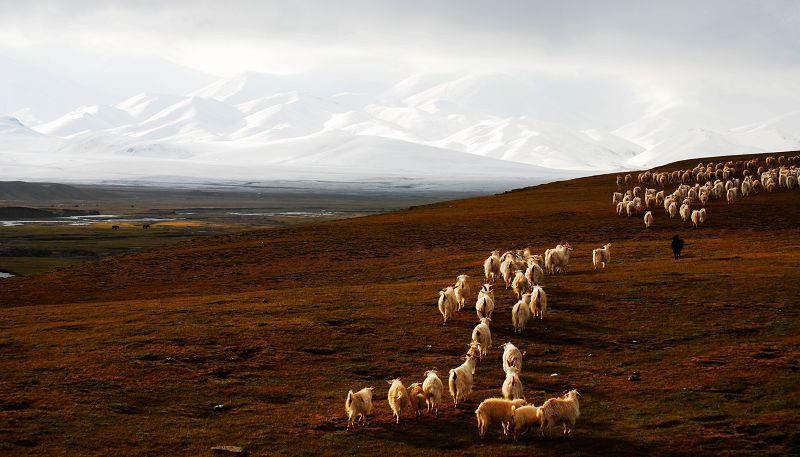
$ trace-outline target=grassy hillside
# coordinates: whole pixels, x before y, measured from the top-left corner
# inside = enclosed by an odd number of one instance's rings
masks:
[[[800,451],[800,331],[799,314],[800,191],[781,190],[743,199],[731,207],[718,200],[708,205],[709,224],[697,230],[657,210],[653,229],[645,230],[641,218],[617,217],[611,205],[614,177],[599,176],[524,189],[494,196],[434,204],[376,216],[202,238],[159,249],[113,257],[44,274],[0,281],[0,451],[12,454],[167,455],[207,455],[213,445],[243,445],[251,455],[548,455],[783,454]],[[454,410],[448,394],[440,418],[405,419],[395,426],[386,402],[387,378],[421,383],[423,371],[436,366],[443,375],[458,364],[475,323],[474,302],[487,252],[529,246],[540,252],[564,239],[575,247],[569,274],[544,278],[551,312],[520,336],[511,332],[512,293],[499,288],[492,332],[497,345],[509,340],[527,352],[522,379],[528,400],[537,404],[572,387],[582,392],[581,415],[572,437],[546,440],[533,435],[517,445],[505,440],[495,428],[485,442],[478,439],[473,410],[482,399],[499,395],[503,377],[498,348],[477,366],[475,390],[467,405]],[[437,291],[463,272],[472,276],[472,303],[444,327],[436,309]],[[368,428],[345,432],[344,400],[348,389],[375,386],[377,403]],[[604,272],[592,271],[590,249],[612,242],[612,262]],[[676,232],[686,240],[685,258],[673,261],[669,242]],[[642,375],[638,383],[627,379],[635,370]]]

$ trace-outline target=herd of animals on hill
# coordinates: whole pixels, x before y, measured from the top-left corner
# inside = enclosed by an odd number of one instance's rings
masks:
[[[740,194],[746,197],[763,191],[772,192],[778,187],[798,189],[798,168],[800,157],[771,156],[762,161],[756,159],[734,162],[699,164],[692,169],[658,172],[647,171],[638,175],[639,185],[631,189],[632,175],[616,176],[617,191],[611,197],[619,215],[641,214],[645,208],[655,208],[662,205],[672,219],[679,213],[684,222],[691,220],[695,227],[704,224],[707,219],[706,205],[710,199],[727,198],[728,205],[735,203]],[[531,318],[543,319],[547,310],[547,296],[542,286],[545,273],[553,275],[566,273],[573,247],[563,242],[541,255],[534,254],[529,248],[505,252],[493,251],[483,263],[485,282],[478,292],[475,306],[478,323],[473,329],[468,351],[463,357],[463,363],[449,371],[448,386],[455,408],[465,402],[471,394],[478,361],[486,358],[492,345],[491,321],[495,306],[493,286],[499,280],[516,295],[517,299],[511,310],[514,333],[522,332]],[[484,438],[491,424],[501,424],[504,435],[517,439],[534,427],[538,427],[542,436],[550,436],[553,428],[563,426],[563,435],[569,435],[580,415],[579,392],[573,389],[561,396],[548,399],[538,407],[526,401],[520,377],[524,353],[509,341],[502,345],[502,365],[506,376],[500,387],[502,397],[484,399],[475,410],[479,435]],[[446,387],[435,368],[424,372],[424,380],[405,387],[400,379],[391,380],[387,398],[394,418],[399,425],[401,414],[409,408],[416,418],[427,412],[437,416]],[[438,309],[445,324],[464,308],[471,293],[467,275],[459,275],[454,285],[439,291]],[[367,387],[356,392],[349,390],[345,404],[348,430],[360,424],[365,426],[373,408],[373,387]],[[592,251],[593,267],[604,269],[611,257],[610,243]],[[671,242],[675,258],[679,257],[684,242],[676,235]],[[645,227],[650,229],[655,219],[649,209],[644,216]],[[665,189],[668,184],[678,184],[674,192],[666,194]],[[702,208],[693,210],[692,206],[700,204]],[[662,187],[658,191],[648,185]],[[623,193],[623,185],[629,188]]]

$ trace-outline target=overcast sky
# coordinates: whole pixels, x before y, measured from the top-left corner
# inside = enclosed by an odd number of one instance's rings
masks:
[[[321,67],[331,71],[345,67],[365,74],[372,73],[389,78],[415,72],[529,70],[625,79],[643,98],[669,99],[677,94],[701,93],[712,87],[725,96],[780,99],[785,92],[800,87],[800,1],[736,0],[702,1],[471,1],[406,0],[402,1],[203,0],[91,1],[0,0],[0,53],[46,66],[84,65],[78,56],[124,56],[133,54],[160,57],[213,75],[226,76],[249,70],[283,73],[301,72]]]

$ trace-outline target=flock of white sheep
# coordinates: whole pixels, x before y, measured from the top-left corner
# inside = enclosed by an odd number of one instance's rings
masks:
[[[572,248],[568,243],[562,243],[552,249],[547,249],[543,255],[534,255],[530,249],[504,252],[493,251],[483,263],[485,280],[477,295],[475,306],[478,323],[472,331],[470,343],[462,364],[450,370],[447,386],[455,408],[465,402],[472,392],[478,361],[487,357],[492,344],[491,321],[496,306],[493,288],[496,281],[501,281],[507,289],[511,288],[518,299],[511,312],[514,333],[523,332],[530,318],[543,319],[547,308],[547,296],[541,284],[545,273],[558,274],[567,272]],[[483,438],[492,424],[499,423],[505,435],[513,435],[516,440],[532,427],[538,426],[542,434],[549,436],[552,428],[563,426],[565,435],[570,434],[580,413],[578,390],[572,390],[563,396],[549,399],[538,407],[526,401],[520,376],[525,353],[508,341],[503,345],[502,364],[506,376],[500,388],[502,397],[484,399],[475,411],[479,434]],[[402,412],[409,408],[417,418],[425,412],[437,415],[446,388],[436,369],[425,371],[424,380],[405,387],[399,378],[389,381],[388,402],[398,425]],[[465,307],[470,291],[467,275],[460,275],[453,286],[447,287],[439,292],[438,308],[444,324],[452,320]],[[365,388],[357,392],[349,391],[345,406],[348,417],[348,430],[358,424],[366,424],[366,416],[372,412],[373,388]],[[603,268],[610,260],[610,243],[592,252],[594,268]]]
[[[740,195],[744,197],[757,194],[762,190],[772,192],[778,187],[793,189],[798,188],[798,167],[800,156],[790,157],[766,157],[762,165],[758,159],[704,164],[700,163],[690,170],[681,170],[657,172],[646,171],[638,175],[639,185],[622,193],[623,186],[630,187],[634,179],[631,174],[616,177],[617,191],[612,194],[612,202],[618,215],[627,216],[640,215],[644,212],[643,220],[646,228],[650,228],[654,222],[653,210],[662,206],[670,218],[680,217],[684,223],[691,221],[695,228],[704,225],[708,219],[708,213],[705,207],[710,200],[726,198],[728,205],[735,204]],[[677,188],[670,194],[665,194],[665,189],[668,184],[677,184]],[[646,186],[661,186],[660,190]]]

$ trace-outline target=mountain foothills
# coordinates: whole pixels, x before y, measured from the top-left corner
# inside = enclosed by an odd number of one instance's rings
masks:
[[[800,110],[748,125],[733,126],[692,104],[676,100],[642,110],[645,114],[614,126],[614,120],[632,116],[601,117],[604,107],[564,100],[564,94],[533,78],[503,73],[486,73],[455,76],[439,74],[409,77],[375,93],[331,92],[318,93],[296,78],[250,72],[219,80],[184,94],[142,93],[111,104],[83,105],[58,115],[17,104],[5,105],[8,113],[0,119],[0,178],[96,180],[110,179],[172,181],[190,178],[255,179],[268,175],[291,179],[347,180],[356,177],[413,177],[457,181],[484,179],[491,169],[495,179],[533,177],[548,179],[586,174],[590,171],[648,167],[700,155],[800,149]],[[69,106],[80,90],[69,90],[69,101],[53,101],[53,106]]]

